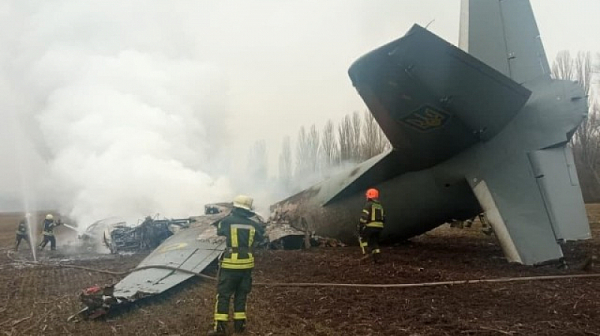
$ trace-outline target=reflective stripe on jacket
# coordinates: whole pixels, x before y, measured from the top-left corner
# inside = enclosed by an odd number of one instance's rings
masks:
[[[384,211],[382,205],[376,200],[370,200],[366,202],[362,212],[360,220],[360,224],[363,226],[375,228],[384,228],[385,216]]]
[[[53,230],[59,224],[57,224],[53,221],[44,220],[43,227],[43,235],[48,236],[54,236]]]
[[[261,225],[249,218],[254,215],[252,212],[237,208],[234,208],[229,216],[222,219],[219,223],[217,229],[217,234],[226,237],[227,248],[224,252],[221,261],[221,267],[225,269],[252,269],[254,266],[254,257],[252,251],[252,247],[255,242],[262,240],[263,234],[263,229]]]

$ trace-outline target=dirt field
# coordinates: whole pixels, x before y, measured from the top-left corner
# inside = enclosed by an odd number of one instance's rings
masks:
[[[600,335],[600,278],[512,283],[479,284],[403,289],[310,288],[254,287],[248,306],[249,322],[248,335],[551,335]],[[15,254],[9,251],[13,245],[18,215],[2,214],[0,220],[0,335],[204,335],[211,325],[215,291],[214,284],[203,280],[192,280],[160,298],[141,302],[131,309],[98,321],[66,322],[68,317],[80,309],[78,294],[82,289],[97,284],[102,285],[117,281],[120,277],[80,270],[46,266],[29,266],[17,263],[11,259],[30,259],[30,250],[26,246]],[[483,235],[477,228],[457,229],[444,226],[403,245],[383,248],[384,266],[358,262],[360,255],[357,248],[322,248],[309,251],[262,251],[258,252],[255,281],[272,282],[406,283],[519,276],[600,272],[598,265],[587,271],[580,270],[587,256],[600,254],[600,205],[588,206],[594,236],[593,240],[564,246],[566,258],[571,267],[567,270],[546,266],[537,268],[507,264],[494,238]],[[59,251],[43,253],[38,257],[53,264],[62,259],[76,259],[68,262],[94,268],[119,271],[134,267],[145,255],[115,256],[80,253],[69,257],[67,243],[75,237],[63,227],[59,227]]]

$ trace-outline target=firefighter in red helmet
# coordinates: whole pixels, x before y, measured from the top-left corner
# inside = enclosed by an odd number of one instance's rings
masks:
[[[381,251],[379,245],[379,237],[384,227],[385,217],[384,210],[379,200],[379,190],[371,188],[366,191],[366,203],[363,209],[360,217],[358,229],[359,231],[359,241],[363,254],[370,253],[372,256],[375,263],[379,263]]]

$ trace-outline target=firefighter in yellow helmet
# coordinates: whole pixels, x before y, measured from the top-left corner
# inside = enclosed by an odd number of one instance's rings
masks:
[[[366,202],[359,220],[358,231],[359,229],[359,241],[363,254],[370,252],[375,263],[380,262],[380,256],[379,237],[384,227],[385,217],[384,210],[379,201],[379,190],[371,188],[366,191]]]
[[[43,239],[39,246],[41,251],[44,249],[48,242],[50,242],[51,250],[56,250],[56,239],[54,235],[54,228],[62,224],[60,220],[55,221],[52,214],[47,214],[42,224],[43,230],[42,235],[43,233]]]
[[[257,221],[252,219],[255,215],[252,209],[253,199],[247,196],[239,195],[234,198],[232,212],[217,224],[217,234],[226,237],[226,248],[221,257],[214,318],[215,322],[214,329],[209,331],[208,335],[227,335],[226,325],[229,319],[229,305],[231,296],[233,296],[234,320],[234,332],[239,333],[244,332],[246,325],[246,300],[252,286],[252,270],[254,266],[253,245],[263,239],[264,229]]]

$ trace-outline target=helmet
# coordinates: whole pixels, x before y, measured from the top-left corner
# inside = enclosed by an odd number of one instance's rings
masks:
[[[237,195],[233,200],[233,206],[239,208],[241,208],[247,210],[252,211],[252,208],[253,200],[251,197],[243,195]]]
[[[369,199],[374,199],[379,197],[379,191],[377,189],[371,188],[366,191],[366,198]]]
[[[47,220],[53,220],[54,218],[52,214],[47,214],[45,218]]]

